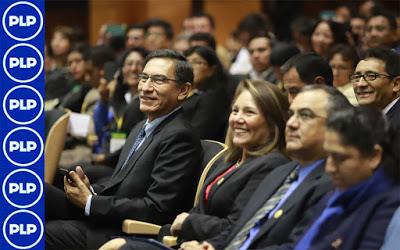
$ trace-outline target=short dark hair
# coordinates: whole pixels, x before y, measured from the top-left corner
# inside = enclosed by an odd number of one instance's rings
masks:
[[[105,45],[100,45],[93,47],[91,50],[91,57],[92,63],[95,67],[99,68],[103,68],[105,63],[110,61],[114,61],[114,56],[112,52],[111,48]]]
[[[85,43],[76,43],[76,45],[75,43],[71,49],[68,54],[71,54],[72,52],[76,52],[80,54],[85,62],[91,60],[91,51],[90,46]]]
[[[326,60],[320,56],[314,53],[304,53],[302,54],[298,54],[288,60],[282,67],[283,72],[285,73],[294,67],[298,73],[301,80],[307,85],[313,84],[316,77],[320,76],[324,78],[326,84],[332,86],[333,78],[333,74],[332,70],[330,66]]]
[[[365,51],[364,55],[363,55],[362,59],[371,58],[376,58],[381,60],[386,63],[385,64],[385,71],[392,77],[394,77],[400,75],[400,56],[395,52],[388,48],[382,47],[378,47],[374,48],[371,48]]]
[[[318,84],[311,84],[313,85],[308,85],[303,88],[300,92],[301,93],[309,91],[321,90],[325,92],[328,96],[327,111],[328,117],[338,111],[352,107],[352,106],[348,100],[340,91],[335,88],[331,86],[324,85]]]
[[[345,61],[350,61],[352,65],[352,68],[355,69],[359,60],[359,57],[357,52],[354,47],[348,46],[350,45],[339,44],[337,45],[335,45],[330,52],[328,57],[328,61],[330,61],[333,57],[336,54],[340,54]]]
[[[165,34],[168,39],[168,40],[172,40],[174,35],[172,27],[170,23],[162,19],[157,18],[154,18],[147,20],[144,24],[146,32],[151,27],[155,27],[153,26],[160,27],[164,30]]]
[[[189,44],[194,41],[200,41],[204,42],[211,48],[215,51],[216,49],[216,43],[215,39],[211,34],[203,32],[198,32],[200,33],[195,33],[190,36],[189,39]]]
[[[175,64],[175,78],[177,83],[180,84],[187,83],[185,82],[193,83],[193,70],[190,64],[189,64],[184,56],[178,52],[170,49],[162,49],[151,52],[145,59],[144,66],[145,67],[148,62],[152,59],[157,58],[163,58],[172,60]]]
[[[276,66],[281,66],[288,60],[292,57],[300,53],[300,51],[295,45],[287,43],[279,43],[275,44],[271,51],[270,57],[270,61],[271,65]]]
[[[205,60],[210,67],[214,66],[215,68],[214,74],[213,74],[217,79],[221,81],[221,82],[225,80],[225,75],[223,67],[215,51],[207,47],[203,46],[194,46],[185,51],[184,55],[187,57],[195,53],[197,54]]]
[[[214,29],[215,29],[215,21],[213,16],[207,13],[203,12],[197,12],[199,13],[195,13],[192,17],[197,18],[203,18],[201,17],[207,18],[209,22],[211,27]]]
[[[136,29],[140,29],[144,31],[145,29],[144,24],[142,23],[135,23],[133,24],[127,27],[129,28],[126,29],[126,33],[127,33],[131,30]]]
[[[375,145],[379,145],[384,149],[382,162],[388,176],[398,181],[400,176],[400,168],[398,152],[399,148],[399,133],[390,129],[389,123],[380,110],[370,105],[362,105],[357,107],[351,107],[347,109],[336,112],[329,117],[327,121],[327,128],[336,132],[339,134],[341,139],[344,144],[356,147],[363,155],[368,155],[372,153]]]
[[[310,39],[315,25],[315,20],[312,19],[304,16],[300,16],[293,21],[292,22],[290,26],[291,32],[298,32],[302,35]]]
[[[367,22],[367,24],[370,19],[378,16],[382,16],[384,17],[388,20],[390,27],[390,29],[396,31],[397,29],[397,24],[395,15],[391,12],[385,9],[379,8],[378,9],[374,9],[370,17],[368,18]]]

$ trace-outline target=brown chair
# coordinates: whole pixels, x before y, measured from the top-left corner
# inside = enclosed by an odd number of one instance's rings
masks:
[[[201,189],[203,185],[207,175],[211,169],[217,159],[218,159],[224,154],[228,147],[224,144],[216,141],[208,140],[202,140],[201,142],[204,153],[202,163],[203,170],[198,183],[195,197],[194,202],[195,207],[198,203]],[[135,220],[128,219],[123,221],[122,231],[128,234],[154,235],[158,235],[158,234],[162,226],[154,224]]]
[[[57,170],[60,159],[64,146],[66,136],[70,114],[71,112],[67,110],[54,109],[45,113],[46,126],[45,157],[45,183],[52,184]]]

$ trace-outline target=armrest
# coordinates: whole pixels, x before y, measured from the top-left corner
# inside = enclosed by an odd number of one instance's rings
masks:
[[[177,245],[177,237],[171,236],[164,236],[163,239],[163,244],[167,245],[168,247],[172,247]]]
[[[161,228],[161,226],[155,224],[134,220],[127,219],[123,221],[122,231],[128,234],[141,234],[154,235],[158,235],[159,232]]]

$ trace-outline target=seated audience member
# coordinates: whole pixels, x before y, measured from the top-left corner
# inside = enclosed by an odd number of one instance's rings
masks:
[[[214,37],[215,27],[215,22],[214,17],[207,13],[197,13],[191,17],[193,25],[193,33],[208,33],[212,36]],[[230,65],[231,61],[230,55],[227,50],[222,46],[218,45],[213,49],[215,50],[220,61],[226,70],[227,69],[228,69]]]
[[[236,92],[229,120],[229,127],[226,142],[228,150],[224,157],[218,160],[211,169],[203,187],[199,204],[187,213],[183,213],[177,216],[173,224],[168,227],[163,227],[162,231],[170,228],[171,234],[178,236],[178,241],[197,240],[204,240],[219,234],[227,227],[235,223],[251,195],[266,175],[276,168],[288,162],[287,158],[281,153],[285,150],[284,135],[286,112],[288,104],[286,99],[277,87],[270,83],[256,80],[246,80],[240,83]],[[151,245],[132,240],[124,248],[141,248],[151,249]],[[103,248],[110,248],[113,242],[109,242]],[[113,243],[118,244],[121,240],[117,240]]]
[[[349,46],[345,45],[338,45],[333,48],[328,57],[328,60],[333,72],[333,86],[343,93],[353,106],[358,104],[352,85],[350,81],[350,76],[353,72],[359,60],[359,58],[356,50]]]
[[[302,53],[307,53],[312,51],[311,38],[315,24],[314,20],[304,16],[300,16],[293,21],[290,26],[291,32],[292,37],[296,46],[300,51]]]
[[[252,66],[252,70],[249,72],[248,77],[255,80],[264,80],[275,83],[276,79],[273,68],[270,63],[270,56],[272,48],[272,43],[271,39],[267,36],[256,36],[250,40],[248,46],[248,50],[250,54],[250,62]]]
[[[365,36],[366,22],[366,18],[358,15],[354,15],[356,16],[351,17],[350,24],[350,28],[352,35],[353,38],[355,42],[355,46],[359,48],[362,47],[363,43],[363,40]]]
[[[238,74],[244,75],[249,73],[251,69],[250,59],[250,55],[247,49],[248,44],[251,38],[261,34],[265,34],[266,31],[271,30],[267,22],[267,19],[265,15],[258,13],[252,13],[243,18],[239,23],[237,27],[238,39],[241,43],[242,47],[238,53],[236,59],[232,64],[229,69],[229,73],[235,75],[240,75]]]
[[[398,154],[400,145],[394,145],[390,142],[391,138],[388,134],[389,124],[380,111],[373,107],[361,106],[333,113],[328,119],[325,137],[324,149],[328,155],[326,166],[326,172],[331,176],[336,189],[323,200],[319,204],[321,211],[307,231],[296,244],[295,250],[307,249],[312,250],[329,249],[334,248],[339,249],[379,249],[382,245],[386,229],[393,214],[400,204],[400,188],[399,184],[400,178],[400,166]]]
[[[95,103],[100,98],[97,88],[100,84],[100,80],[105,63],[113,60],[111,52],[106,46],[97,46],[90,49],[90,60],[85,61],[85,72],[83,74],[79,73],[80,78],[77,81],[74,88],[62,99],[59,106],[63,108],[67,108],[74,112],[92,115]],[[77,57],[80,53],[84,60],[85,60],[87,51],[84,47],[79,49],[79,47],[70,52],[69,58],[71,61]]]
[[[196,33],[192,34],[189,38],[189,43],[190,47],[199,46],[205,46],[210,48],[215,51],[216,49],[216,43],[215,39],[212,35],[208,33],[204,33],[200,32],[201,33]]]
[[[225,131],[229,105],[225,87],[226,79],[222,66],[215,52],[207,47],[197,46],[189,49],[185,54],[189,63],[192,65],[194,74],[193,89],[187,100],[182,105],[184,114],[186,118],[192,125],[199,135],[201,139],[211,139],[221,141],[225,136]]]
[[[334,19],[336,22],[343,23],[349,23],[351,19],[351,18],[354,14],[355,10],[355,6],[353,6],[353,4],[349,3],[351,4],[341,4],[335,8],[335,14]]]
[[[136,48],[140,48],[144,47],[145,35],[145,29],[142,23],[137,23],[128,27],[125,36],[125,48],[128,49]]]
[[[139,99],[138,92],[139,74],[142,72],[144,60],[148,52],[141,48],[134,48],[127,51],[123,56],[115,79],[108,84],[103,81],[99,88],[100,95],[100,99],[96,104],[93,117],[95,124],[96,134],[99,138],[95,154],[96,153],[106,153],[110,152],[109,148],[110,132],[123,133],[125,134],[124,138],[137,123],[145,118],[143,113],[139,110]]]
[[[388,227],[385,235],[384,242],[380,250],[392,250],[397,248],[400,244],[399,231],[400,233],[400,206],[396,211],[392,218]]]
[[[360,105],[369,104],[375,106],[384,112],[392,126],[400,127],[400,56],[389,49],[383,48],[373,48],[366,51],[362,60],[359,61],[354,72],[350,78],[357,99]]]
[[[66,68],[67,72],[59,70],[48,75],[46,81],[46,95],[48,95],[47,100],[50,101],[51,106],[46,106],[47,109],[51,109],[59,105],[69,109],[74,112],[80,112],[85,96],[90,89],[90,70],[92,66],[91,54],[91,50],[89,46],[85,44],[76,44],[67,55],[67,66]]]
[[[349,28],[344,24],[329,20],[320,20],[316,25],[313,31],[311,38],[311,42],[313,50],[315,53],[325,58],[327,57],[329,52],[335,44],[349,44],[348,38],[346,34],[350,35]]]
[[[289,108],[289,119],[286,124],[286,149],[288,154],[294,161],[273,170],[260,184],[249,200],[236,223],[217,236],[202,243],[195,241],[184,242],[180,247],[184,250],[199,247],[205,247],[202,249],[224,249],[228,250],[239,249],[263,249],[269,246],[278,245],[288,242],[290,233],[295,231],[301,234],[307,227],[299,224],[308,210],[316,204],[331,187],[330,181],[324,170],[325,162],[325,152],[323,151],[324,135],[326,128],[326,117],[333,113],[350,106],[346,98],[338,91],[331,87],[320,85],[306,87],[295,98]]]
[[[178,35],[174,41],[172,47],[172,49],[183,54],[190,46],[189,41],[189,35],[184,33],[182,33]]]
[[[270,63],[274,71],[275,76],[277,81],[276,82],[280,89],[283,89],[282,76],[281,66],[285,64],[287,60],[300,53],[299,49],[294,45],[286,43],[278,43],[276,44],[275,44],[271,51],[270,58]]]
[[[365,47],[370,48],[384,46],[394,49],[397,53],[400,53],[400,49],[399,38],[397,36],[397,24],[395,16],[391,13],[383,10],[379,10],[374,12],[371,17],[368,18],[366,27],[365,36]]]
[[[332,85],[333,77],[332,70],[327,61],[325,61],[322,57],[317,55],[313,53],[308,53],[304,54],[300,54],[296,55],[290,59],[282,66],[283,76],[283,84],[288,96],[289,103],[291,103],[295,97],[301,90],[304,86],[313,84]]]
[[[113,174],[107,181],[91,185],[88,178],[80,167],[69,173],[71,179],[64,178],[64,191],[46,184],[46,223],[45,232],[47,249],[91,249],[96,248],[108,240],[110,236],[121,230],[121,224],[124,219],[135,219],[160,224],[171,223],[178,213],[189,210],[193,201],[195,186],[192,184],[197,182],[202,153],[200,141],[190,126],[182,116],[181,105],[190,92],[193,75],[192,69],[183,56],[173,50],[161,50],[151,53],[145,60],[143,73],[140,78],[138,86],[138,91],[140,99],[140,110],[146,114],[147,120],[138,124],[132,130],[121,152],[118,163]]]
[[[166,21],[161,19],[154,18],[148,20],[144,23],[145,29],[145,48],[150,51],[154,51],[159,49],[163,49],[170,48],[172,44],[174,34],[172,27],[170,23]]]
[[[74,43],[76,40],[75,32],[74,31],[71,27],[67,26],[58,26],[54,29],[50,43],[50,45],[51,53],[54,59],[56,64],[56,68],[60,69],[66,66],[67,60],[67,56],[71,49],[74,45]]]
[[[95,104],[93,118],[97,141],[93,147],[93,156],[91,161],[85,159],[81,162],[75,160],[74,163],[63,167],[69,170],[74,170],[76,165],[80,165],[88,177],[92,182],[97,182],[99,179],[111,176],[117,163],[121,148],[117,147],[125,142],[121,140],[125,140],[128,134],[137,123],[145,119],[145,115],[141,112],[139,107],[140,101],[137,88],[139,80],[139,73],[142,73],[144,59],[147,54],[146,50],[139,48],[129,49],[123,56],[118,70],[116,79],[107,84],[104,78],[99,88],[100,96],[100,100]],[[57,171],[53,185],[59,187],[63,187],[63,175]]]

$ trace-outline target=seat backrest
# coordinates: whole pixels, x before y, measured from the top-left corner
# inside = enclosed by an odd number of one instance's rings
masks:
[[[203,150],[204,153],[202,161],[202,165],[203,169],[197,187],[194,203],[194,207],[198,204],[200,197],[200,193],[203,186],[208,173],[215,162],[217,160],[224,154],[227,149],[226,145],[220,142],[211,140],[202,140],[201,143]]]
[[[67,131],[70,114],[70,111],[60,110],[52,110],[45,113],[46,119],[46,131],[48,131],[46,138],[45,147],[45,183],[52,184],[55,175],[58,168],[59,161],[63,150]]]

